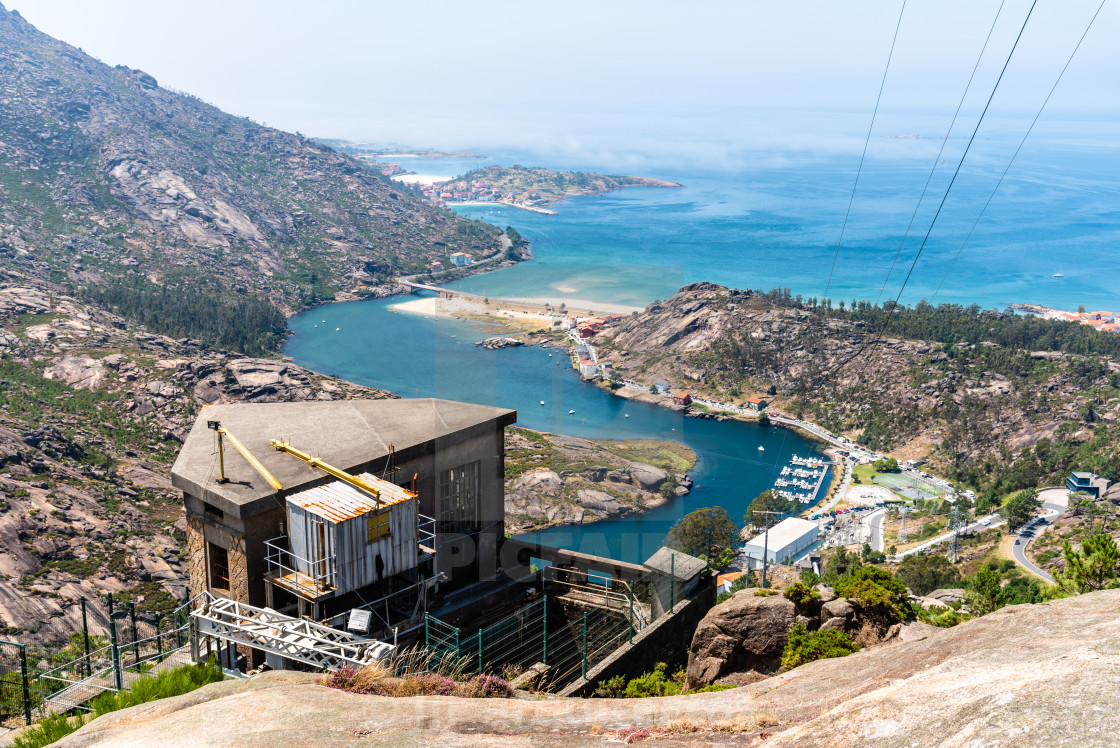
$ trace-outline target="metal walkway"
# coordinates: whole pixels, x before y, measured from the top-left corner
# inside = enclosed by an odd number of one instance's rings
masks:
[[[390,644],[376,640],[366,639],[306,620],[283,615],[267,608],[260,608],[231,600],[212,598],[191,613],[199,634],[212,636],[237,644],[243,644],[269,653],[324,669],[332,669],[347,665],[361,666],[390,657],[395,648]]]

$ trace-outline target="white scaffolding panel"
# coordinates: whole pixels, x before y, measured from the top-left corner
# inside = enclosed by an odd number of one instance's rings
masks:
[[[395,649],[393,645],[376,640],[367,639],[306,620],[287,616],[267,608],[260,608],[231,600],[215,598],[190,614],[196,622],[200,634],[212,636],[317,667],[333,669],[347,664],[361,666],[390,657]]]

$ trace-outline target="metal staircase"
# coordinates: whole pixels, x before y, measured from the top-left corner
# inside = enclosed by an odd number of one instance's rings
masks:
[[[191,614],[199,635],[211,636],[237,644],[243,644],[269,653],[324,669],[334,669],[346,665],[362,666],[390,657],[395,649],[393,645],[376,640],[366,639],[306,620],[283,615],[271,609],[257,607],[227,599],[211,598]]]

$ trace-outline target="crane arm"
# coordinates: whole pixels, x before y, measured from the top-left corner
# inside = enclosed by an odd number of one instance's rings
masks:
[[[372,496],[380,507],[380,500],[381,492],[379,488],[369,482],[331,465],[292,446],[289,442],[273,439],[269,444],[279,451],[287,453],[303,461],[312,467],[320,470]]]
[[[279,482],[249,450],[230,432],[217,421],[208,421],[208,427],[216,432],[218,437],[219,461],[220,472],[219,483],[228,482],[224,470],[224,461],[223,438],[229,441],[255,470],[263,478],[277,491],[281,490],[282,486]]]

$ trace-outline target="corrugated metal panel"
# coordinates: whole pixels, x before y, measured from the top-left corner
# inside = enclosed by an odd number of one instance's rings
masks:
[[[331,573],[330,582],[340,594],[363,587],[415,567],[418,559],[418,503],[406,489],[365,474],[363,480],[376,483],[381,491],[381,509],[372,497],[345,483],[333,482],[288,497],[289,540],[292,553],[307,560],[299,563],[300,572],[316,577],[328,569]],[[389,511],[389,535],[368,542],[368,522],[377,520],[382,511]]]

